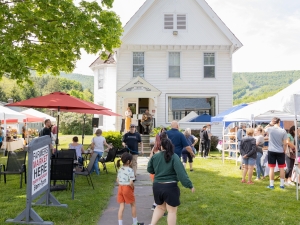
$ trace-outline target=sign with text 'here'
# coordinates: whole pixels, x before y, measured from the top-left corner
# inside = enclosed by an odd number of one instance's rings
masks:
[[[48,179],[48,175],[49,171],[48,171],[49,153],[49,147],[48,145],[33,151],[32,168],[32,192],[31,194],[33,195],[43,188],[43,187],[47,186],[49,181]]]

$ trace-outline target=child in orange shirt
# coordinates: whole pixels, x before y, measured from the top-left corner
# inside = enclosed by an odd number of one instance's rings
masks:
[[[122,154],[121,159],[117,161],[117,167],[119,168],[117,178],[117,182],[119,185],[118,191],[117,200],[120,205],[118,215],[118,221],[119,225],[123,225],[123,221],[122,219],[125,206],[125,204],[129,204],[131,205],[131,209],[133,221],[133,225],[140,225],[137,220],[136,210],[136,206],[134,192],[134,187],[133,182],[135,179],[135,177],[133,169],[129,167],[131,163],[132,159],[132,155],[126,152]],[[124,162],[123,163],[123,165],[120,169],[120,161]]]

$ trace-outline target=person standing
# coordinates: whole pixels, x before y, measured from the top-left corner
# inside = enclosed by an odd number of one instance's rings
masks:
[[[105,139],[102,135],[102,131],[101,129],[97,129],[95,133],[96,137],[93,137],[91,145],[91,148],[94,150],[90,153],[93,154],[93,152],[97,153],[97,156],[92,169],[91,173],[95,171],[98,176],[100,174],[99,165],[99,159],[101,158],[104,151],[104,145],[105,145],[110,148],[111,146],[107,144]]]
[[[39,133],[39,137],[44,136],[49,136],[51,140],[50,148],[53,156],[55,152],[54,150],[54,146],[52,144],[51,128],[51,123],[50,119],[46,119],[44,122],[44,126]]]
[[[4,139],[4,133],[2,127],[0,127],[0,149],[1,149]]]
[[[206,157],[208,157],[209,151],[210,153],[211,143],[212,134],[211,131],[211,125],[209,124],[205,125],[207,126],[206,131],[207,131],[208,139],[207,145],[206,148]]]
[[[137,158],[139,153],[138,148],[138,144],[142,145],[141,146],[141,152],[143,155],[143,145],[140,134],[136,132],[134,123],[133,125],[132,123],[130,126],[130,131],[127,133],[125,133],[122,139],[122,144],[125,148],[129,148],[128,149],[133,156],[132,161],[132,167],[134,171],[135,178],[136,178],[137,172]]]
[[[295,154],[296,149],[295,142],[295,126],[291,126],[287,135],[287,147],[285,153],[285,159],[287,166],[287,168],[285,172],[285,178],[286,180],[285,185],[288,186],[292,186],[296,185],[292,182],[291,178],[293,169],[295,162],[296,155]]]
[[[26,136],[26,132],[27,128],[26,129],[27,124],[25,122],[24,125],[22,127],[22,137],[25,141]]]
[[[125,132],[128,132],[130,130],[130,126],[131,122],[132,112],[130,108],[129,106],[125,112]]]
[[[181,158],[182,153],[182,149],[184,149],[184,148],[190,153],[192,157],[195,157],[195,155],[192,149],[187,142],[186,138],[185,137],[179,130],[179,126],[177,121],[172,121],[171,124],[171,129],[167,131],[167,135],[170,140],[171,140],[173,145],[174,145],[174,153],[176,154]]]
[[[285,130],[280,127],[280,118],[274,117],[269,124],[265,127],[265,131],[267,132],[269,138],[268,153],[268,165],[270,169],[269,173],[270,181],[270,185],[266,188],[273,189],[274,189],[274,169],[277,162],[280,172],[280,188],[284,190],[284,183],[285,173],[284,169],[286,165],[285,162],[285,153],[284,153],[287,146],[287,134]]]
[[[175,225],[177,218],[177,209],[180,204],[180,190],[178,186],[178,181],[180,181],[184,187],[189,188],[193,192],[195,191],[194,187],[187,174],[177,154],[174,154],[174,147],[172,143],[169,138],[165,138],[161,140],[162,151],[155,154],[148,162],[147,171],[152,174],[155,174],[153,186],[153,190],[155,202],[157,205],[155,208],[150,225],[156,225],[157,223],[164,214],[167,209],[168,213],[168,218],[167,216],[168,225]]]
[[[200,131],[201,145],[201,156],[203,157],[207,157],[205,156],[209,153],[207,151],[206,153],[209,137],[208,139],[208,134],[206,130],[207,128],[207,126],[203,126],[202,130]]]
[[[263,155],[263,151],[262,149],[264,145],[264,141],[263,130],[261,127],[257,127],[259,128],[256,128],[256,133],[254,138],[256,139],[256,150],[257,154],[256,163],[256,180],[260,180],[261,173],[264,179],[264,171],[262,167],[261,159]]]
[[[252,128],[248,128],[246,132],[247,136],[246,136],[241,140],[241,144],[240,151],[243,161],[243,163],[245,166],[243,171],[241,183],[246,183],[245,178],[248,172],[248,180],[247,184],[255,184],[252,182],[252,178],[254,166],[256,162],[256,156],[257,158],[256,151],[256,142],[255,138],[253,138],[254,133],[254,129]]]
[[[193,158],[189,152],[188,152],[185,147],[182,151],[182,159],[184,168],[186,168],[187,158],[189,163],[191,173],[193,170]],[[185,132],[184,130],[184,135],[185,137],[187,142],[192,149],[194,146],[197,142],[198,141],[194,139],[193,135],[191,135],[191,130],[190,128],[186,128]]]

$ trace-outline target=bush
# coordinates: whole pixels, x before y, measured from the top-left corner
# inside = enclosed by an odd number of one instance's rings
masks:
[[[119,131],[106,131],[102,133],[102,136],[105,137],[107,144],[112,143],[113,146],[117,148],[123,148],[122,145],[122,136]]]
[[[211,139],[211,151],[218,151],[218,149],[216,148],[218,144],[219,140],[217,136],[212,136]]]

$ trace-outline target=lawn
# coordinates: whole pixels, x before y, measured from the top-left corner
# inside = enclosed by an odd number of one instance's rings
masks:
[[[279,181],[275,181],[276,189],[272,190],[267,189],[268,180],[258,181],[253,185],[249,185],[240,183],[241,170],[236,166],[234,161],[227,160],[223,165],[218,153],[212,153],[215,157],[207,159],[197,158],[194,164],[194,172],[190,172],[187,167],[188,174],[193,182],[196,189],[196,193],[191,193],[190,190],[186,189],[181,186],[181,204],[178,209],[178,225],[227,224],[299,224],[299,220],[297,216],[299,202],[295,198],[295,187],[288,187],[284,190],[279,189]],[[92,225],[96,224],[103,210],[107,207],[108,201],[111,196],[116,174],[112,164],[108,164],[109,175],[103,173],[99,176],[94,175],[92,176],[95,187],[95,191],[88,185],[85,177],[77,177],[75,187],[75,199],[71,200],[71,191],[52,192],[61,203],[68,204],[68,208],[50,207],[33,207],[44,220],[52,221],[56,224],[61,225],[75,225],[83,224]],[[9,218],[15,218],[25,207],[26,198],[25,194],[26,188],[19,189],[19,176],[10,175],[8,179],[6,186],[3,182],[3,177],[0,186],[1,193],[0,198],[0,224],[4,224],[4,221]],[[60,140],[61,146],[65,146],[73,136],[61,136]],[[166,225],[166,218],[162,218],[158,225]],[[5,162],[6,158],[0,156],[0,162]],[[92,138],[86,136],[86,141]]]
[[[48,221],[52,221],[58,225],[66,225],[97,224],[98,221],[103,210],[107,207],[108,201],[112,195],[112,191],[116,177],[116,173],[113,165],[109,162],[108,167],[109,174],[102,172],[100,176],[93,174],[92,179],[95,187],[95,191],[89,186],[85,177],[81,176],[76,176],[75,191],[75,199],[71,200],[71,190],[56,192],[52,192],[59,201],[64,204],[68,204],[68,208],[54,207],[49,207],[33,206],[34,210],[40,215],[43,220]],[[25,184],[21,190],[19,187],[19,175],[11,175],[7,177],[7,184],[4,184],[3,175],[0,184],[0,224],[5,224],[5,219],[14,218],[25,209],[26,203],[26,186]],[[60,147],[67,147],[68,143],[71,142],[73,135],[60,137]],[[1,154],[0,159],[0,164],[2,163],[6,164],[7,158]],[[92,136],[85,136],[85,143],[90,143]]]
[[[288,187],[284,190],[279,189],[279,181],[275,181],[275,190],[270,190],[265,187],[269,184],[268,179],[256,182],[254,185],[249,185],[240,183],[241,177],[241,170],[239,170],[239,166],[235,166],[235,162],[227,160],[224,165],[218,157],[211,159],[196,159],[194,165],[194,172],[191,172],[187,169],[189,175],[196,189],[194,194],[181,186],[181,204],[178,209],[178,225],[196,225],[207,224],[211,225],[218,224],[247,224],[251,225],[256,224],[300,224],[299,219],[297,216],[300,203],[295,199],[295,187]],[[167,224],[165,217],[160,221],[159,225]]]

